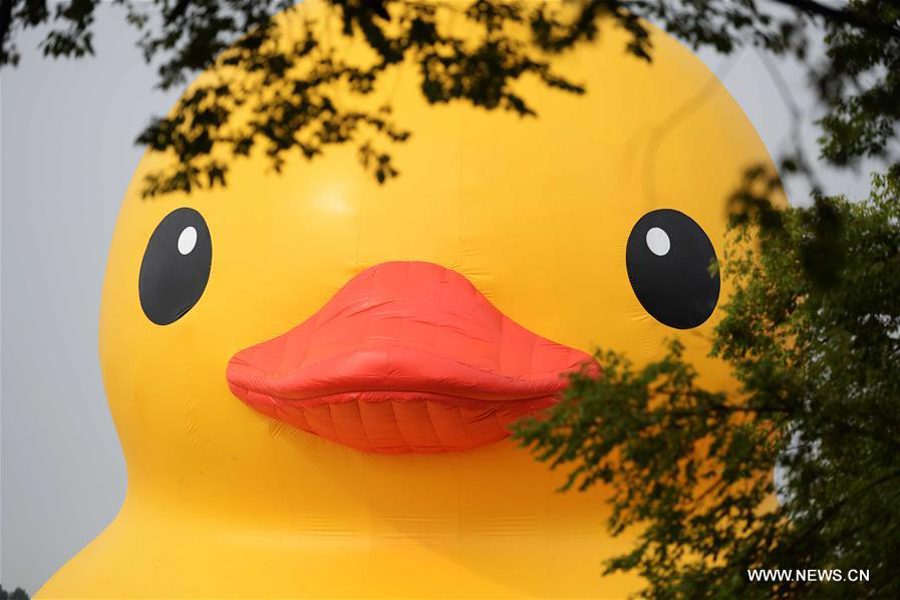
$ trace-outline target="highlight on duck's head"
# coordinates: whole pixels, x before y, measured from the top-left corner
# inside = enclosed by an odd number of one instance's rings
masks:
[[[232,162],[227,187],[142,199],[143,176],[166,160],[149,153],[140,164],[123,204],[110,252],[101,311],[100,346],[106,389],[129,469],[129,495],[149,490],[218,510],[287,515],[297,510],[337,514],[356,524],[383,512],[503,513],[515,497],[515,510],[595,517],[598,504],[592,495],[554,495],[561,478],[504,439],[510,421],[554,403],[569,371],[579,367],[596,347],[623,351],[639,364],[662,354],[665,340],[678,336],[686,346],[686,354],[712,386],[729,387],[728,369],[708,358],[709,335],[730,287],[708,271],[711,261],[722,257],[727,197],[749,165],[770,160],[751,124],[712,73],[676,42],[655,30],[652,65],[624,53],[624,34],[610,31],[598,42],[562,58],[558,69],[587,87],[586,95],[567,94],[523,79],[519,89],[538,111],[537,119],[475,108],[461,102],[431,106],[421,97],[414,64],[394,67],[374,99],[392,103],[396,120],[414,133],[407,142],[390,147],[401,176],[381,185],[359,167],[355,147],[332,147],[312,161],[291,158],[280,176],[270,173],[264,153]],[[596,552],[583,567],[595,576]]]

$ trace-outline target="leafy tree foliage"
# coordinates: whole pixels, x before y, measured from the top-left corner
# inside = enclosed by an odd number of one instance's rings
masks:
[[[11,593],[4,590],[0,585],[0,600],[29,600],[27,593],[21,588],[17,588]]]
[[[610,527],[616,534],[632,526],[641,530],[639,545],[607,563],[607,571],[637,571],[647,580],[647,598],[777,598],[900,597],[900,571],[895,567],[900,548],[900,369],[900,180],[877,176],[871,197],[859,204],[836,198],[821,199],[821,208],[791,208],[780,214],[784,227],[759,229],[756,219],[734,224],[721,273],[734,282],[736,291],[723,309],[725,316],[716,327],[712,354],[728,362],[740,384],[740,392],[729,394],[699,386],[694,368],[683,360],[681,344],[672,341],[666,357],[638,370],[615,351],[598,353],[604,376],[595,379],[583,373],[574,376],[564,402],[550,410],[548,419],[522,421],[515,435],[542,460],[568,471],[568,486],[584,490],[602,481],[614,489]],[[751,582],[747,569],[796,568],[871,570],[869,583]],[[836,235],[836,279],[824,288],[805,275],[803,264],[822,259],[813,230],[833,227],[838,220],[844,224]]]
[[[620,26],[632,34],[625,50],[642,60],[652,60],[653,40],[641,17],[657,23],[695,48],[712,47],[725,54],[750,44],[772,53],[807,59],[811,25],[826,31],[827,61],[810,65],[810,76],[827,111],[821,121],[823,155],[835,165],[854,165],[863,157],[879,157],[898,170],[895,141],[900,113],[900,5],[894,0],[854,0],[839,9],[813,0],[695,0],[687,3],[668,0],[571,0],[560,2],[529,0],[327,0],[328,11],[341,25],[343,36],[357,36],[373,51],[373,61],[351,60],[341,52],[341,44],[325,41],[292,0],[114,0],[140,33],[138,42],[148,62],[158,65],[160,89],[180,85],[217,62],[229,67],[182,98],[171,116],[153,118],[137,140],[155,150],[171,152],[177,159],[176,165],[147,177],[146,195],[225,184],[229,161],[261,145],[277,170],[291,151],[312,160],[332,144],[355,143],[361,164],[382,182],[399,174],[388,148],[404,141],[411,135],[387,105],[373,109],[364,101],[392,65],[411,60],[418,66],[420,90],[430,103],[461,101],[489,110],[501,109],[531,118],[540,110],[515,90],[518,80],[533,76],[546,85],[577,94],[585,87],[554,72],[554,57],[580,44],[597,38],[605,27]],[[0,65],[18,63],[17,34],[26,29],[48,24],[41,46],[45,55],[79,57],[94,53],[92,29],[98,0],[8,0],[0,11]],[[809,172],[799,147],[782,158],[782,173]],[[743,192],[762,180],[765,188],[777,184],[776,174],[756,169]],[[455,34],[448,25],[457,19],[476,25],[468,35]],[[234,116],[239,110],[252,116],[240,120]],[[338,101],[337,87],[346,91]],[[280,11],[286,18],[272,19]]]

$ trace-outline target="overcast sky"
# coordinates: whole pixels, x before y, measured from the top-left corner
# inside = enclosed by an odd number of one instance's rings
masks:
[[[3,70],[0,87],[0,191],[2,195],[2,400],[2,447],[0,581],[7,587],[21,586],[31,593],[110,521],[124,498],[126,476],[122,456],[103,393],[97,354],[97,325],[102,278],[118,206],[142,152],[132,141],[151,114],[165,113],[177,95],[151,91],[156,77],[133,45],[134,31],[125,26],[120,9],[101,9],[95,36],[96,58],[76,62],[44,60],[35,49],[35,35],[21,37],[22,62],[16,70]],[[722,80],[750,117],[773,156],[778,156],[793,133],[790,109],[760,57],[752,49],[728,58],[705,52],[701,57]],[[810,125],[813,106],[799,66],[781,62],[775,65],[799,108],[805,113],[802,141],[809,155],[816,156],[816,129]],[[820,167],[817,174],[828,192],[860,196],[869,188],[866,173],[837,173]],[[805,186],[789,185],[788,195],[794,203],[806,197]]]

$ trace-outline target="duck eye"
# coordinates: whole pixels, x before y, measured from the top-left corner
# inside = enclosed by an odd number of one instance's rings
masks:
[[[663,209],[650,212],[639,219],[630,233],[626,248],[626,267],[633,291],[644,309],[659,322],[676,329],[689,329],[700,325],[708,319],[717,304],[720,288],[719,274],[710,274],[710,264],[716,260],[715,251],[707,235],[694,220],[677,210]]]
[[[144,254],[139,275],[139,296],[142,309],[149,320],[159,325],[167,325],[181,318],[195,305],[202,295],[209,279],[212,253],[210,233],[205,221],[198,211],[188,208],[179,208],[168,214],[158,225],[151,236]]]

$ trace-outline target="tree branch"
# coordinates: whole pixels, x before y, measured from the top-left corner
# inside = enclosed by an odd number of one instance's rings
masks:
[[[773,0],[774,2],[791,7],[809,15],[821,17],[828,20],[859,28],[871,33],[876,33],[888,37],[900,39],[900,28],[894,27],[856,12],[831,7],[812,0]]]

